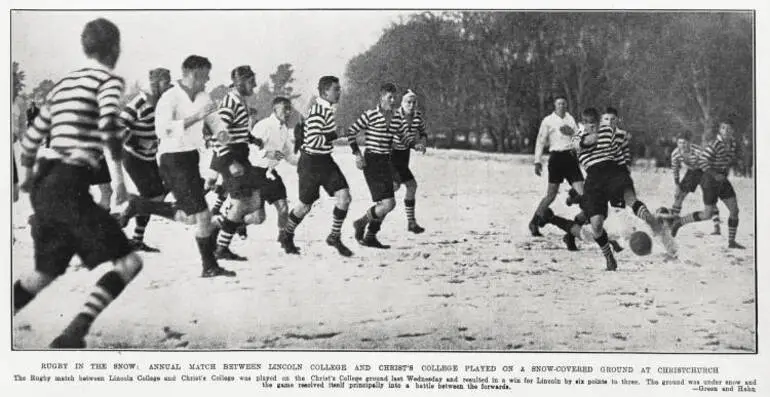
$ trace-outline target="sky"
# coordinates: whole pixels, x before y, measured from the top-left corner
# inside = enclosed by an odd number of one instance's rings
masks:
[[[143,87],[147,86],[147,72],[156,66],[171,69],[173,80],[181,75],[181,63],[187,55],[195,54],[207,57],[213,64],[208,89],[229,82],[230,71],[237,65],[249,64],[255,72],[258,84],[269,81],[269,76],[280,63],[291,63],[295,71],[295,92],[303,95],[299,102],[304,102],[313,94],[320,76],[330,74],[340,76],[344,87],[344,73],[347,62],[356,55],[365,51],[377,41],[384,29],[412,13],[405,11],[283,11],[14,11],[11,18],[12,57],[26,74],[26,91],[28,92],[44,79],[56,80],[70,71],[79,67],[84,61],[79,41],[82,28],[90,20],[103,16],[114,22],[121,30],[122,53],[115,71],[126,80],[127,87],[137,80]]]

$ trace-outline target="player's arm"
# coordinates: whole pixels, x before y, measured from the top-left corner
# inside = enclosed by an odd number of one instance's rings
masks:
[[[426,152],[427,143],[426,122],[421,118],[417,126],[418,138],[415,142],[413,146],[415,150],[424,153]]]
[[[538,134],[536,140],[534,156],[534,163],[537,165],[541,163],[543,152],[548,140],[548,128],[545,118],[541,123]]]
[[[324,125],[326,124],[326,120],[321,113],[311,113],[305,121],[306,129],[304,136],[304,142],[311,147],[316,147],[320,146],[324,143],[326,138],[324,134]]]
[[[354,155],[358,156],[362,155],[357,141],[357,137],[361,130],[365,130],[369,128],[369,121],[368,116],[365,111],[348,129],[347,140],[351,148]]]
[[[98,129],[104,138],[107,149],[105,157],[111,179],[116,202],[121,203],[128,199],[124,180],[124,176],[121,162],[122,156],[122,147],[125,136],[125,131],[120,120],[120,111],[119,102],[124,88],[122,79],[114,77],[104,82],[97,91],[97,101],[99,112]]]
[[[37,153],[43,142],[50,137],[51,117],[48,101],[40,106],[37,116],[33,119],[28,121],[29,127],[21,133],[20,142],[21,153],[20,153],[19,184],[20,190],[25,191],[29,190],[33,178],[32,171],[35,164]]]
[[[120,113],[119,120],[126,142],[134,139],[133,131],[135,130],[135,124],[138,119],[138,114],[139,102],[141,97],[137,96],[126,104]]]
[[[678,149],[675,149],[671,155],[671,167],[673,174],[674,180],[674,184],[678,186],[680,179],[681,161],[681,157]]]

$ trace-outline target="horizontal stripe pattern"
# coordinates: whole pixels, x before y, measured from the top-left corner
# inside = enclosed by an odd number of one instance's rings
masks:
[[[397,112],[393,112],[389,121],[387,116],[377,108],[373,109],[367,110],[349,127],[348,142],[352,144],[356,141],[356,136],[363,130],[365,134],[365,140],[366,150],[373,153],[384,154],[389,154],[394,143],[398,140],[395,135],[399,133],[397,128],[402,124]]]
[[[148,97],[146,93],[142,92],[130,100],[125,106],[121,113],[120,117],[124,125],[128,130],[129,136],[124,145],[125,150],[136,157],[148,161],[152,161],[156,158],[159,140],[155,130],[155,107],[148,101]]]
[[[422,113],[416,110],[411,117],[403,112],[401,108],[396,113],[400,115],[398,119],[400,123],[398,129],[401,133],[393,145],[393,149],[398,150],[407,150],[415,144],[419,138],[427,138],[426,125]]]

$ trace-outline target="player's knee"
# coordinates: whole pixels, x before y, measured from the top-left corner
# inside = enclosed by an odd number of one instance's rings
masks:
[[[133,252],[115,261],[116,269],[126,283],[131,280],[140,272],[143,267],[143,262],[140,256]]]
[[[265,221],[266,217],[266,212],[263,208],[249,214],[244,217],[244,222],[248,224],[257,225],[261,224]]]
[[[381,201],[382,208],[387,212],[388,212],[392,211],[395,207],[396,203],[394,198],[388,198]]]
[[[418,186],[418,184],[416,180],[414,179],[411,180],[406,182],[405,184],[407,188],[407,189],[416,190]]]
[[[337,199],[339,204],[346,207],[349,205],[352,200],[351,194],[350,194],[349,190],[345,189],[337,193]]]

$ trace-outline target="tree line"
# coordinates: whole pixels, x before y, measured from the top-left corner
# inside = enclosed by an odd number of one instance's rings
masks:
[[[471,140],[498,152],[531,151],[541,119],[551,112],[553,96],[567,96],[572,115],[578,115],[583,108],[612,106],[619,109],[624,128],[633,132],[637,156],[647,155],[682,131],[689,131],[700,140],[712,140],[719,118],[730,117],[735,121],[738,131],[751,138],[753,129],[753,13],[730,12],[491,12],[426,12],[414,15],[387,28],[375,44],[349,61],[345,75],[345,89],[338,116],[347,125],[365,108],[373,106],[379,84],[389,81],[418,92],[436,143],[468,145]]]

